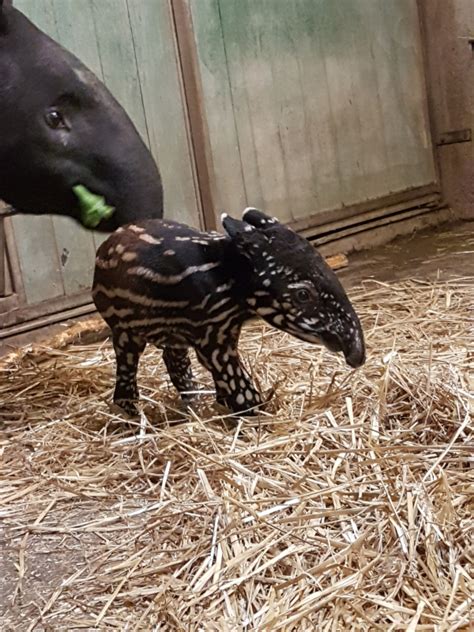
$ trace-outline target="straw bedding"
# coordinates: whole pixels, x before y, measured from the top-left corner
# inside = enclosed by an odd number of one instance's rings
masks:
[[[350,293],[364,324],[369,352],[365,367],[349,372],[342,359],[255,322],[245,330],[240,348],[261,389],[272,397],[267,412],[254,419],[232,420],[215,407],[208,374],[200,373],[205,391],[191,413],[182,409],[166,377],[157,351],[147,350],[139,370],[144,409],[139,424],[128,426],[109,406],[113,383],[113,357],[110,343],[95,336],[101,321],[93,320],[50,342],[9,357],[0,365],[2,546],[0,588],[4,630],[329,630],[468,630],[473,610],[472,518],[474,483],[472,428],[469,415],[473,408],[473,278],[445,282],[408,281],[390,285],[368,282]]]

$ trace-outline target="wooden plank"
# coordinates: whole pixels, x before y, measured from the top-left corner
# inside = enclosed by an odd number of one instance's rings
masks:
[[[381,196],[388,192],[386,176],[388,167],[388,159],[383,128],[382,113],[375,66],[371,48],[373,33],[377,28],[377,23],[371,19],[378,3],[371,0],[361,0],[356,3],[352,2],[353,12],[350,18],[351,27],[346,36],[351,40],[350,53],[346,61],[354,78],[353,100],[357,111],[359,138],[359,147],[352,153],[352,159],[360,161],[362,173],[364,174],[362,186],[363,197],[359,201]]]
[[[99,79],[103,80],[103,76],[95,23],[94,22],[93,4],[94,0],[81,0],[80,9],[77,0],[53,0],[57,41],[79,58]],[[80,229],[77,224],[72,232],[68,222],[54,219],[55,230],[60,233],[59,242],[71,254],[67,265],[66,284],[67,292],[78,292],[91,281],[91,268],[93,264],[93,258],[91,259],[90,250],[95,251],[103,241],[107,238],[106,234]],[[77,252],[79,256],[82,250],[88,253],[86,269],[77,276],[78,269]],[[74,237],[78,235],[80,230],[79,241],[76,248],[71,248],[74,244]],[[77,284],[73,280],[77,278]],[[72,242],[68,241],[72,238]]]
[[[198,53],[200,76],[204,98],[203,107],[206,115],[209,134],[209,140],[212,152],[211,176],[215,186],[215,202],[217,214],[225,210],[233,212],[246,206],[246,196],[239,151],[239,141],[235,123],[233,104],[227,69],[226,56],[220,19],[218,0],[188,0],[193,23],[195,40]]]
[[[209,138],[207,123],[203,108],[202,87],[200,83],[197,57],[192,25],[192,19],[187,0],[168,0],[172,17],[181,85],[186,114],[188,142],[192,155],[192,165],[199,210],[201,214],[201,222],[203,227],[212,230],[216,228],[215,196],[215,188],[211,177],[212,169],[212,155]]]
[[[65,295],[73,295],[91,287],[96,249],[93,234],[69,218],[53,216],[52,220],[57,246],[60,269],[63,280]],[[52,5],[54,25],[47,31],[53,38],[68,49],[100,75],[100,61],[94,25],[92,9],[90,3],[83,2],[84,5],[79,12],[77,3],[72,0],[53,0]]]
[[[93,72],[102,80],[102,72],[99,48],[97,40],[98,36],[94,22],[93,4],[92,0],[53,0],[53,7],[55,19],[55,38],[66,48],[75,55]]]
[[[258,6],[246,0],[238,4],[218,1],[224,37],[225,52],[230,84],[233,91],[234,112],[238,133],[237,146],[240,152],[246,197],[249,204],[266,208],[283,220],[291,219],[291,214],[287,204],[288,196],[288,179],[280,128],[280,106],[277,95],[274,94],[275,82],[272,64],[274,38],[277,36],[273,10],[267,14],[265,28],[261,26],[261,14],[264,9],[259,1]]]
[[[401,0],[397,3],[389,2],[368,3],[368,18],[375,27],[371,29],[372,35],[372,51],[377,77],[378,90],[383,120],[383,129],[389,164],[386,179],[391,191],[397,191],[411,186],[416,187],[436,180],[430,136],[425,104],[422,55],[416,3],[411,0]]]
[[[92,5],[97,43],[99,51],[104,82],[128,113],[148,147],[150,143],[147,126],[133,42],[133,35],[128,14],[127,0],[92,0]],[[153,60],[147,60],[147,64],[153,64]]]
[[[188,0],[191,4],[214,164],[225,174],[228,167],[237,174],[227,188],[217,180],[218,197],[228,203],[244,195],[249,203],[266,207],[286,221],[299,220],[338,207],[356,204],[395,192],[417,188],[435,181],[428,127],[422,99],[424,87],[420,59],[420,41],[415,3],[411,0],[387,3],[370,0],[297,0],[242,0],[237,3],[230,0]],[[222,105],[215,98],[223,92],[227,98]],[[376,53],[383,63],[381,71],[374,60]],[[396,133],[401,128],[405,129],[402,137]],[[405,155],[406,144],[410,155]]]
[[[21,275],[21,271],[17,245],[15,239],[12,220],[11,216],[3,219],[4,239],[6,254],[6,291],[7,297],[10,293],[10,298],[16,298],[18,305],[22,305],[26,304],[26,298],[23,281]]]
[[[64,295],[64,290],[52,218],[50,216],[38,217],[22,215],[15,215],[12,220],[22,276],[27,302],[31,304],[59,296]],[[54,30],[55,21],[52,0],[17,0],[14,5],[32,19],[38,27],[48,32]]]
[[[341,177],[338,160],[336,136],[336,123],[332,112],[323,47],[324,38],[323,25],[320,15],[312,0],[291,3],[295,12],[292,34],[295,58],[298,64],[298,74],[301,87],[302,99],[301,103],[305,114],[305,129],[308,146],[308,155],[312,165],[313,179],[309,188],[311,196],[303,212],[294,211],[295,218],[307,217],[322,211],[339,207],[342,203],[341,188]]]
[[[267,112],[262,111],[260,116],[272,116],[275,133],[275,140],[281,154],[285,186],[285,193],[275,210],[287,222],[311,211],[317,194],[316,180],[311,158],[312,154],[312,144],[308,129],[303,89],[298,60],[300,56],[300,41],[303,34],[304,18],[308,13],[303,11],[303,19],[299,21],[295,4],[279,0],[276,4],[270,0],[263,0],[260,14],[271,16],[271,21],[260,34],[262,57],[269,66],[272,78],[271,91]],[[271,158],[274,151],[267,138],[262,148],[260,163],[272,164]],[[317,99],[311,107],[317,108]]]
[[[338,270],[347,267],[349,263],[346,255],[341,253],[327,257],[326,260],[327,264],[334,270]]]
[[[187,134],[187,122],[176,57],[177,53],[174,38],[174,29],[168,2],[152,0],[128,0],[128,8],[141,91],[145,113],[151,151],[160,168],[165,195],[165,216],[196,226],[201,226],[201,219],[191,154]]]
[[[0,314],[0,329],[6,328],[21,323],[48,315],[53,314],[60,314],[64,311],[85,305],[92,305],[90,292],[89,291],[68,297],[64,296],[46,300],[42,303],[26,306],[15,306],[5,313]],[[2,299],[7,302],[10,299]]]

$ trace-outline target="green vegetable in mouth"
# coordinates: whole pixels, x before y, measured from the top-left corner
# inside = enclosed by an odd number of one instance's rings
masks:
[[[105,198],[90,192],[84,185],[74,185],[73,190],[74,194],[78,197],[81,214],[81,221],[84,226],[91,229],[97,227],[101,221],[101,220],[110,218],[115,211],[114,207],[110,206],[105,203]]]

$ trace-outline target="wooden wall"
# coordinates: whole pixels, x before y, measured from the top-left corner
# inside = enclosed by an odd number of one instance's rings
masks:
[[[171,16],[167,2],[152,0],[15,0],[15,6],[26,14],[39,27],[74,53],[101,78],[128,113],[159,164],[165,192],[166,215],[199,226],[200,218],[187,134],[186,115],[182,98]],[[16,216],[13,223],[27,305],[89,291],[92,279],[95,251],[101,237],[83,229],[68,218]]]
[[[282,219],[306,228],[332,222],[350,207],[353,214],[362,213],[358,206],[369,203],[370,210],[402,193],[404,200],[416,200],[437,184],[427,113],[419,18],[416,0],[15,0],[15,5],[45,31],[79,57],[102,79],[128,112],[159,164],[165,191],[165,215],[192,224],[213,223],[214,215],[222,210],[238,213],[247,205],[259,206]],[[14,296],[0,301],[0,327],[89,303],[95,249],[102,237],[84,230],[67,218],[17,216],[7,224]]]
[[[210,137],[216,205],[218,209],[238,210],[248,204],[267,208],[282,219],[290,221],[432,183],[436,179],[426,106],[419,18],[415,0],[187,0],[192,17],[206,119]]]

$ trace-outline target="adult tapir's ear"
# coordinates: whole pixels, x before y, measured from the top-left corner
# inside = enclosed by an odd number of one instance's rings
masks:
[[[257,209],[252,207],[247,207],[242,214],[242,218],[244,222],[251,225],[256,228],[265,229],[279,224],[277,219],[269,216]]]

